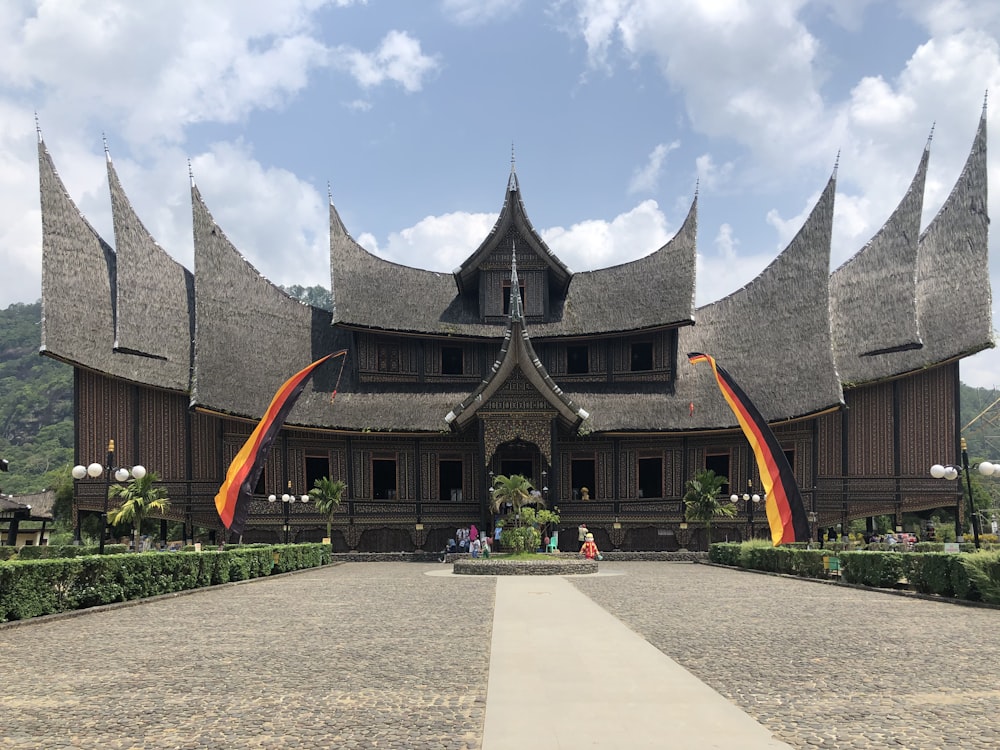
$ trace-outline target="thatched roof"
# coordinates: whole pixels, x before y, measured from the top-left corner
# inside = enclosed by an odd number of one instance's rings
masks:
[[[528,247],[552,269],[568,269],[550,252],[525,219],[516,181],[512,179],[510,196],[492,233],[453,276],[404,266],[378,258],[357,244],[346,230],[334,206],[330,207],[331,267],[335,323],[355,327],[427,334],[498,338],[503,335],[506,326],[481,322],[478,295],[467,292],[479,283],[472,280],[481,262],[494,253],[505,234],[497,228],[511,224],[524,225],[522,237],[532,237]],[[690,324],[694,303],[697,218],[696,200],[678,234],[660,249],[636,261],[570,276],[563,303],[554,300],[553,322],[531,324],[535,339],[596,333],[637,331],[651,328]],[[456,294],[455,279],[466,279],[459,282],[466,294]],[[507,210],[510,204],[522,207],[517,210]],[[555,285],[563,286],[559,275]]]
[[[239,253],[213,219],[196,186],[192,185],[195,262],[195,359],[191,393],[191,405],[235,415],[256,416],[263,414],[275,392],[288,377],[322,356],[345,347],[346,335],[331,327],[329,314],[291,298],[263,276]],[[309,411],[310,399],[301,399],[287,420],[291,424],[326,424],[326,411],[316,402]],[[318,388],[334,389],[325,372],[315,374],[312,380]]]
[[[853,338],[838,332],[836,356],[843,383],[855,384],[907,373],[993,346],[991,295],[988,259],[987,164],[986,113],[984,109],[970,154],[953,190],[934,219],[917,240],[915,254],[905,244],[913,230],[914,216],[919,221],[916,190],[919,180],[922,198],[922,175],[926,162],[926,151],[911,189],[883,231],[858,255],[834,274],[831,283],[831,309],[834,322],[852,327]],[[923,347],[865,355],[867,350],[892,343],[890,334],[880,338],[877,329],[890,328],[899,344],[905,341],[909,331],[918,330]],[[915,281],[912,295],[915,320],[904,320],[911,307],[906,292],[911,272]],[[896,224],[905,238],[882,238]],[[877,240],[885,258],[872,251]],[[879,282],[871,284],[871,275]]]
[[[117,261],[116,284],[117,304],[115,348],[118,352],[142,355],[148,358],[146,383],[173,390],[187,390],[190,384],[194,318],[194,275],[170,257],[154,240],[136,214],[122,188],[109,154],[107,168],[113,214]]]
[[[923,193],[929,155],[929,145],[924,151],[917,171],[903,199],[883,227],[857,254],[832,273],[830,280],[830,311],[835,355],[839,374],[844,381],[869,380],[887,360],[876,355],[923,347],[918,328],[916,302],[916,262]]]
[[[195,249],[194,298],[194,361],[189,393],[194,407],[255,419],[263,413],[277,388],[293,373],[331,351],[350,350],[335,402],[330,401],[338,368],[334,364],[317,371],[289,419],[288,424],[354,431],[444,432],[450,410],[458,429],[469,423],[477,408],[517,369],[571,428],[585,415],[592,431],[678,431],[731,428],[737,425],[708,368],[690,366],[683,357],[689,351],[707,352],[729,371],[768,420],[779,421],[810,415],[842,404],[842,385],[881,379],[933,366],[993,346],[987,239],[985,110],[970,155],[958,183],[934,220],[915,241],[928,158],[925,152],[912,184],[889,221],[859,253],[830,276],[829,259],[835,184],[833,177],[797,236],[760,276],[730,296],[694,311],[697,199],[676,236],[654,254],[619,266],[574,275],[557,261],[528,223],[513,170],[502,217],[523,236],[536,238],[510,254],[519,266],[523,253],[549,255],[543,264],[560,289],[565,268],[565,299],[555,295],[554,321],[528,324],[520,314],[520,297],[511,286],[513,316],[505,325],[482,324],[477,295],[456,292],[477,283],[471,270],[487,257],[494,268],[511,232],[502,221],[454,276],[411,268],[378,259],[355,243],[330,204],[330,254],[335,312],[331,315],[290,298],[256,270],[225,237],[192,185]],[[38,144],[43,228],[43,353],[125,380],[184,391],[183,367],[192,275],[171,261],[144,230],[108,163],[119,258],[72,204],[42,143]],[[473,392],[455,385],[359,383],[350,356],[355,329],[489,339],[498,349],[497,363]],[[544,369],[534,351],[568,336],[602,336],[690,324],[678,330],[677,372],[672,387],[663,383],[585,384],[565,393]]]
[[[530,246],[536,256],[547,265],[550,284],[561,294],[565,292],[572,273],[548,247],[529,220],[522,198],[516,173],[512,164],[504,201],[498,217],[489,234],[475,251],[453,272],[457,288],[459,294],[474,293],[478,290],[480,265],[489,258],[508,232],[512,229]]]
[[[41,354],[129,381],[160,386],[178,379],[165,371],[161,361],[114,349],[116,311],[117,259],[114,252],[85,219],[70,197],[57,173],[43,141],[39,139],[38,147],[42,228],[42,317]],[[186,388],[186,381],[177,387]]]
[[[841,404],[842,394],[833,363],[828,316],[828,279],[835,181],[832,177],[807,221],[788,247],[755,279],[735,293],[695,311],[695,325],[679,330],[678,367],[674,393],[613,394],[572,390],[569,395],[589,408],[591,430],[691,430],[737,426],[736,419],[724,400],[709,368],[688,365],[684,355],[689,352],[709,353],[735,378],[767,420],[783,420],[813,413]]]

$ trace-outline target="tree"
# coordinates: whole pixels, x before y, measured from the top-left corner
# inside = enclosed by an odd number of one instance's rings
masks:
[[[686,492],[683,498],[686,510],[685,515],[687,520],[704,522],[706,527],[707,545],[711,545],[711,522],[716,517],[732,517],[736,515],[737,509],[727,498],[721,494],[722,487],[728,483],[728,478],[716,475],[713,470],[708,469],[700,472],[686,484]]]
[[[533,486],[527,478],[521,475],[498,475],[494,477],[491,504],[491,508],[494,513],[499,513],[510,502],[512,512],[517,520],[521,507],[526,504],[536,504],[545,505],[544,499],[539,495],[532,495]]]
[[[110,496],[120,498],[122,502],[121,506],[109,512],[109,522],[113,525],[132,522],[134,535],[134,551],[139,552],[139,539],[143,520],[153,513],[164,513],[170,508],[170,501],[164,488],[155,486],[158,478],[155,472],[147,472],[143,477],[132,480],[125,485],[117,484],[110,487]]]
[[[327,477],[315,479],[314,486],[308,493],[314,501],[316,510],[327,517],[327,538],[332,538],[332,524],[334,515],[342,500],[343,494],[347,488],[347,484],[340,480],[332,480]]]

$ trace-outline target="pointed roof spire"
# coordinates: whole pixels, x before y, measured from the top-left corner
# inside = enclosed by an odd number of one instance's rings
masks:
[[[984,94],[983,109],[983,115],[985,115],[987,111],[988,97],[988,89],[987,89]]]
[[[40,125],[39,117],[37,111],[35,111],[34,116],[36,128],[38,143],[42,143],[43,141]]]
[[[514,144],[512,140],[511,151],[511,165],[510,174],[508,182],[508,192],[516,192],[518,189],[518,184],[515,167],[515,157]]]
[[[190,185],[193,189],[195,186],[195,180],[193,174],[192,163],[189,157],[187,161],[188,166]]]
[[[102,133],[102,138],[104,150],[105,152],[106,160],[109,164],[112,163],[110,152],[106,135],[103,131]]]
[[[523,320],[521,305],[521,300],[517,273],[516,256],[516,241],[512,241],[511,279],[510,302],[509,307],[512,321],[519,321]]]
[[[328,179],[327,183],[328,201],[331,206],[333,205],[332,190],[331,182]]]
[[[936,123],[932,121],[932,124],[925,147],[925,151],[929,150],[933,137]]]

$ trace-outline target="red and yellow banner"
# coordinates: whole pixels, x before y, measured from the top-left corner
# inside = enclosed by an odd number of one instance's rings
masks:
[[[314,362],[292,376],[278,389],[260,422],[230,464],[226,477],[215,498],[217,510],[225,527],[236,534],[242,533],[253,492],[267,459],[273,441],[313,372],[329,359],[346,355],[346,350],[340,350]]]
[[[712,368],[720,390],[737,419],[754,452],[765,494],[766,511],[774,546],[786,543],[808,541],[810,536],[809,525],[801,495],[791,467],[777,439],[764,418],[727,371],[718,365],[712,356],[702,353],[688,353],[690,364],[708,362]]]

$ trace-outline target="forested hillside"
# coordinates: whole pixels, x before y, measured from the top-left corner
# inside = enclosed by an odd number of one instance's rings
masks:
[[[0,457],[10,462],[10,473],[0,475],[0,489],[9,494],[29,493],[57,486],[60,475],[66,477],[73,460],[72,390],[72,367],[39,355],[41,304],[12,304],[0,313]],[[1000,393],[995,389],[976,389],[963,385],[961,396],[963,433],[968,440],[970,458],[973,462],[983,459],[1000,460]],[[329,291],[320,286],[303,287],[297,285],[285,288],[286,292],[304,302],[329,309],[332,302]],[[940,463],[957,462],[961,456],[940,456]]]
[[[0,312],[0,457],[9,461],[9,473],[0,475],[0,488],[7,494],[29,493],[57,486],[60,469],[64,474],[73,461],[72,370],[69,366],[39,355],[41,303],[14,304]]]

